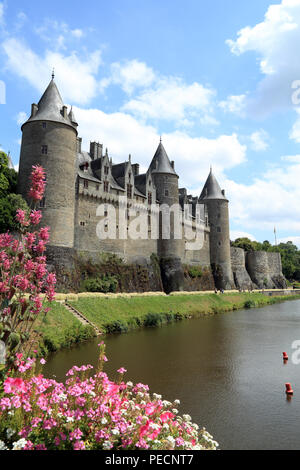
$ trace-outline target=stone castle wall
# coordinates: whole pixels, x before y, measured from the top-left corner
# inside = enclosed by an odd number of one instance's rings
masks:
[[[245,260],[245,253],[243,249],[235,247],[231,247],[231,260],[232,268],[235,284],[238,289],[250,289],[254,286],[252,281],[246,269]]]

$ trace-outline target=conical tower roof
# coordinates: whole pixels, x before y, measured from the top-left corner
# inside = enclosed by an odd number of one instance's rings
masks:
[[[32,116],[25,122],[38,121],[50,121],[62,123],[75,127],[68,116],[66,117],[63,116],[63,108],[64,104],[56,84],[53,76],[47,88],[41,98],[37,106],[37,112]]]
[[[161,173],[172,174],[178,176],[172,166],[168,156],[162,143],[160,139],[160,141],[158,147],[150,165],[149,170],[153,173]]]
[[[200,196],[200,200],[214,199],[227,200],[221,189],[219,184],[214,175],[211,167],[209,175],[204,186]]]

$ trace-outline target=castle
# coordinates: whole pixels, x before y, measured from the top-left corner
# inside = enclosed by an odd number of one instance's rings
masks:
[[[160,142],[146,173],[140,174],[139,164],[131,162],[131,155],[126,162],[114,164],[107,150],[103,152],[103,145],[92,141],[89,152],[82,150],[82,141],[77,132],[78,125],[72,109],[67,111],[53,77],[38,104],[32,104],[30,117],[22,126],[22,141],[19,168],[19,191],[26,199],[32,165],[39,164],[46,170],[46,187],[45,196],[40,205],[43,213],[43,224],[51,227],[49,253],[56,254],[56,263],[68,263],[74,252],[86,253],[90,257],[101,252],[114,253],[127,262],[147,265],[153,253],[162,260],[162,274],[172,286],[169,290],[180,289],[182,280],[181,265],[198,265],[211,268],[217,289],[247,288],[257,285],[261,287],[275,287],[274,276],[282,276],[280,255],[276,253],[266,253],[263,259],[257,254],[246,259],[243,250],[230,248],[228,199],[218,183],[211,169],[203,189],[199,197],[189,196],[185,188],[178,187],[179,176],[176,172],[174,162],[170,161],[162,142]],[[120,236],[118,222],[121,212],[125,214],[125,222],[128,232],[133,210],[137,215],[144,214],[149,236],[132,239],[127,236]],[[172,207],[179,206],[182,218],[170,217],[169,238],[162,237],[165,227],[160,214],[157,237],[151,235],[155,207]],[[111,206],[117,213],[116,236],[99,238],[96,233],[101,214],[108,226]],[[200,223],[202,231],[202,242],[198,249],[188,249],[189,242],[182,229],[186,218],[192,231],[196,231]],[[200,205],[204,208],[201,223],[197,217],[196,208]],[[182,236],[175,236],[179,226]],[[104,209],[99,215],[99,205]]]

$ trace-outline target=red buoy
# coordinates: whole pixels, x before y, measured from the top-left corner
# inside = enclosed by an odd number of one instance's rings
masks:
[[[289,395],[293,395],[294,392],[293,391],[291,387],[291,384],[289,383],[287,383],[285,384],[286,388],[286,394]]]
[[[284,360],[288,360],[288,354],[285,352],[283,352],[283,358]]]

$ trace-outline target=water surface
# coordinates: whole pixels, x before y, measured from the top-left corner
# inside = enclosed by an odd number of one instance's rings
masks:
[[[300,449],[300,365],[293,365],[291,360],[293,340],[300,340],[300,299],[257,309],[245,310],[203,318],[190,320],[155,329],[147,329],[126,334],[106,337],[108,362],[105,370],[111,378],[117,377],[116,370],[123,365],[127,370],[127,380],[149,384],[151,392],[162,394],[165,400],[181,399],[180,414],[187,413],[201,426],[205,426],[219,443],[222,449]],[[65,372],[72,366],[96,362],[99,338],[90,342],[58,353],[50,357],[44,371],[49,376],[55,374],[58,379],[63,379]],[[291,382],[294,390],[294,397],[288,401],[285,392],[285,382]],[[290,359],[285,366],[282,359],[282,351],[288,351]]]

